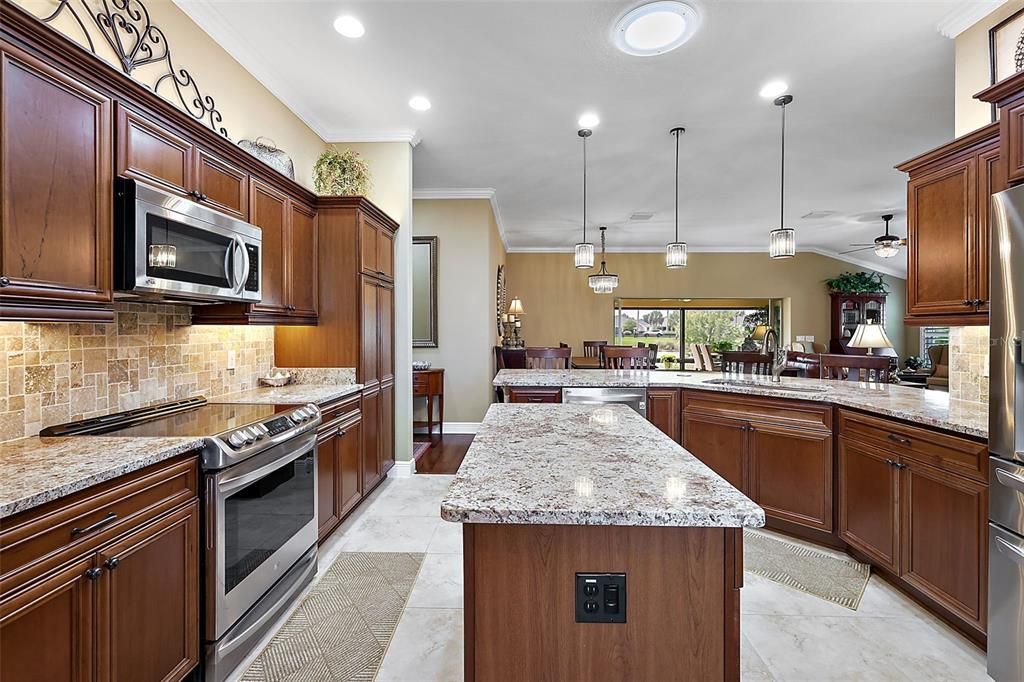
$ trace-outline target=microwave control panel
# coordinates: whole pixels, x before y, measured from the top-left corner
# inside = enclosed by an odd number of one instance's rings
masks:
[[[260,288],[259,255],[259,247],[248,244],[245,246],[249,261],[249,274],[245,286],[246,291],[258,292]]]

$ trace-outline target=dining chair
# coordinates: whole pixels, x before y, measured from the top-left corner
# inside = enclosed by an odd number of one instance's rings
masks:
[[[695,343],[689,344],[690,354],[694,364],[694,371],[700,371],[711,370],[711,366],[705,366],[703,358],[697,344]]]
[[[505,369],[524,369],[527,367],[526,362],[526,352],[524,348],[512,349],[504,348],[500,346],[495,346],[494,350],[496,358],[496,367],[498,370]]]
[[[755,352],[737,351],[727,351],[722,353],[722,371],[726,373],[735,373],[749,375],[771,375],[772,360],[770,355]]]
[[[703,365],[708,371],[712,371],[716,369],[714,360],[708,344],[700,343],[702,344],[697,344],[698,350],[701,356]]]
[[[859,356],[836,354],[821,354],[820,359],[820,378],[825,379],[885,383],[889,383],[890,357],[870,355]]]
[[[607,341],[583,341],[583,349],[585,357],[593,357],[597,358],[600,357],[600,349],[608,343]]]
[[[647,348],[642,348],[604,345],[601,350],[602,369],[647,369],[649,361],[649,352]]]
[[[649,353],[648,364],[648,369],[656,369],[657,363],[657,356],[658,352],[659,344],[650,344],[646,346]]]
[[[555,347],[528,347],[525,352],[526,354],[526,364],[528,369],[542,369],[546,370],[557,369],[569,369],[571,358],[571,348],[565,347],[553,348]]]

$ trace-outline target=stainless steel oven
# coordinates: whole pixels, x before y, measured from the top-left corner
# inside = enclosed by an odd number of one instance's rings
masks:
[[[126,294],[147,299],[190,302],[260,301],[262,260],[260,228],[189,200],[131,179],[116,178],[115,287],[122,297]]]

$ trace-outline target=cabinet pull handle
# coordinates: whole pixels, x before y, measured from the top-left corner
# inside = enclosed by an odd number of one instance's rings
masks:
[[[884,460],[886,464],[893,467],[897,466],[898,463],[894,460],[886,458],[885,460]]]
[[[899,436],[895,434],[889,434],[888,439],[893,442],[909,447],[912,446],[912,440]]]
[[[71,536],[75,537],[93,532],[113,522],[118,518],[116,514],[110,511],[105,517],[89,526],[84,528],[76,527],[71,530]]]
[[[973,302],[975,306],[979,306],[984,305],[985,301],[979,298],[980,299],[975,299]]]
[[[4,276],[0,276],[0,287],[6,287],[10,285],[10,280],[8,277]]]
[[[104,565],[107,569],[112,570],[116,569],[119,564],[119,559],[115,556],[107,559],[104,563]]]
[[[970,306],[974,305],[974,302],[970,300],[963,300],[962,303],[965,306]]]
[[[101,576],[103,569],[98,567],[94,567],[85,571],[84,575],[87,579],[92,580],[97,580]]]

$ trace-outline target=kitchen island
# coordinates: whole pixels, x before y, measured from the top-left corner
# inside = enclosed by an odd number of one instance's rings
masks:
[[[666,679],[735,680],[739,678],[739,590],[742,584],[742,528],[763,526],[764,512],[743,494],[629,408],[616,406],[492,404],[440,509],[444,520],[463,523],[465,584],[465,680],[577,680]]]

